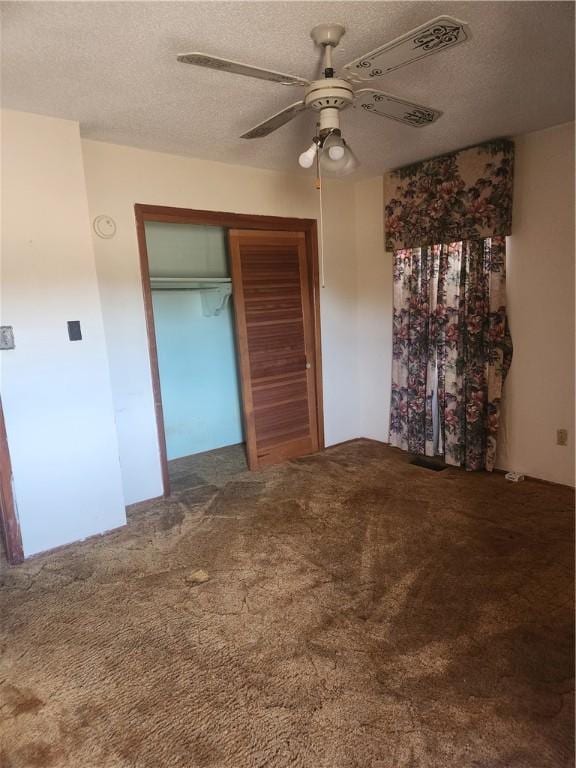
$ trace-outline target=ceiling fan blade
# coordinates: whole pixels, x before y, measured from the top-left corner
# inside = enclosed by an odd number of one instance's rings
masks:
[[[439,16],[344,66],[344,70],[349,80],[361,82],[382,76],[392,71],[425,57],[436,53],[464,42],[471,38],[471,33],[469,27],[466,23],[447,16]]]
[[[285,85],[296,85],[305,86],[309,84],[308,80],[302,78],[257,67],[199,52],[177,55],[177,60],[181,62],[255,78],[278,83]]]
[[[440,111],[406,101],[377,90],[366,88],[355,92],[358,106],[367,112],[399,121],[412,126],[421,127],[434,122],[442,115]]]
[[[249,131],[241,136],[241,138],[248,139],[260,138],[268,135],[290,121],[300,112],[306,109],[304,101],[298,101],[287,107],[253,128]]]

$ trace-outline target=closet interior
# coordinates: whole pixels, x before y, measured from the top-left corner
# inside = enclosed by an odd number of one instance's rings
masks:
[[[186,464],[176,460],[228,446],[241,446],[244,440],[241,399],[232,304],[233,299],[226,229],[222,227],[180,223],[149,221],[144,223],[151,291],[168,466],[172,485]]]

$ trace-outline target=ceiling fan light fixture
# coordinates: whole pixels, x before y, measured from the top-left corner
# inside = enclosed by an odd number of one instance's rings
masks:
[[[323,172],[331,175],[344,176],[354,172],[358,167],[359,163],[356,157],[345,140],[340,139],[341,144],[335,144],[343,151],[337,159],[333,158],[330,149],[332,148],[327,139],[320,155],[320,165]]]
[[[330,132],[322,140],[319,160],[322,171],[328,174],[335,175],[346,175],[354,170],[358,164],[349,147],[343,138],[339,129]]]
[[[387,42],[335,71],[332,58],[333,49],[338,46],[345,29],[341,24],[319,24],[312,30],[311,35],[316,45],[322,48],[322,76],[311,82],[304,78],[200,52],[181,54],[177,58],[180,62],[236,75],[264,80],[287,86],[306,88],[302,98],[285,107],[243,134],[242,139],[260,139],[279,129],[304,111],[311,110],[318,113],[314,143],[298,157],[300,166],[307,169],[317,161],[326,172],[340,175],[350,173],[358,166],[358,161],[342,138],[340,128],[340,112],[351,106],[360,106],[362,113],[397,121],[417,129],[436,122],[442,116],[442,112],[375,89],[371,84],[389,73],[419,60],[470,40],[472,35],[467,24],[449,16],[438,16],[395,39]],[[370,87],[356,87],[365,83]]]
[[[298,162],[302,168],[309,168],[313,165],[318,149],[318,144],[314,140],[307,150],[300,154]]]
[[[334,138],[331,142],[327,149],[329,156],[331,160],[338,161],[343,159],[345,155],[345,147],[344,140],[339,136],[334,136]]]
[[[348,145],[346,148],[347,154],[347,158],[345,168],[341,171],[341,175],[348,175],[355,172],[358,168],[360,164],[357,157],[351,149]]]

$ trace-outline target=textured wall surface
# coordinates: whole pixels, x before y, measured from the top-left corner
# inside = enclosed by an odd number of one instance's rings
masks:
[[[392,254],[385,252],[383,210],[383,181],[381,176],[373,179],[358,182],[355,187],[356,219],[356,255],[358,267],[358,298],[357,302],[358,322],[358,371],[360,396],[359,435],[388,442],[391,377],[392,319]]]
[[[507,240],[507,286],[509,318],[514,346],[514,357],[505,389],[499,460],[499,466],[556,482],[574,485],[575,440],[574,339],[575,224],[574,171],[574,123],[517,137],[512,237]],[[560,428],[568,430],[568,446],[556,445],[556,431]]]
[[[91,240],[78,124],[34,115],[5,111],[2,115],[2,243],[0,324],[14,326],[15,350],[0,352],[0,381],[17,501],[25,556],[122,525],[125,519],[114,415],[99,293]],[[67,321],[80,320],[83,340],[69,341]]]

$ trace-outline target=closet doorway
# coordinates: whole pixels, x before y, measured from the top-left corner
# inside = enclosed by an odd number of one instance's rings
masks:
[[[171,482],[177,488],[181,473],[202,468],[204,474],[214,471],[219,463],[238,465],[246,460],[251,470],[316,451],[324,445],[323,437],[318,272],[315,220],[292,219],[199,211],[137,204],[135,208],[154,395],[165,495],[170,493]]]

